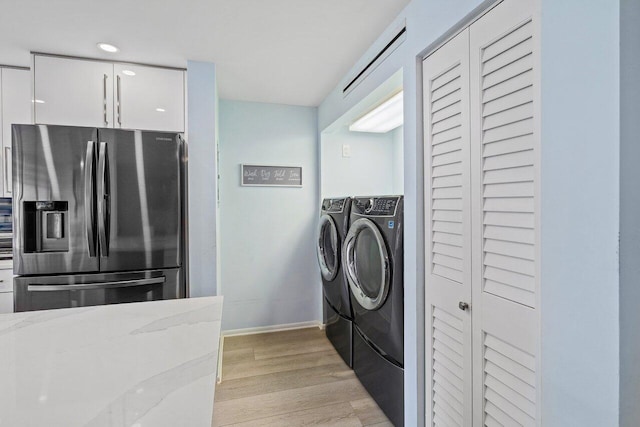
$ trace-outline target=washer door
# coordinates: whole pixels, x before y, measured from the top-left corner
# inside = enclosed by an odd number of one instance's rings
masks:
[[[317,254],[322,276],[326,281],[331,281],[336,277],[340,263],[339,256],[340,256],[338,234],[337,228],[333,218],[325,214],[320,219],[318,231],[318,235]]]
[[[370,219],[362,218],[355,221],[351,226],[342,248],[343,267],[346,272],[350,288],[354,297],[362,307],[368,310],[377,310],[385,301],[389,290],[390,274],[390,266],[387,248],[383,238],[377,226]]]

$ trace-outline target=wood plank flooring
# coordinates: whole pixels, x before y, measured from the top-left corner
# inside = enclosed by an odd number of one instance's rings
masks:
[[[334,349],[320,328],[310,328],[287,331],[225,338],[223,347],[222,382],[216,386],[213,427],[232,426],[342,426],[346,427],[359,426],[393,427],[392,425]]]

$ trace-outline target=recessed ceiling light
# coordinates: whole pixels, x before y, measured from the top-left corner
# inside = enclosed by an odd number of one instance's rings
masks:
[[[156,108],[156,111],[159,112],[165,112],[166,110],[162,108]]]
[[[130,70],[123,70],[122,73],[128,76],[134,76],[137,74],[134,71]]]
[[[31,103],[44,104],[45,102],[44,100],[36,99],[31,101],[33,102]]]
[[[111,44],[102,42],[97,44],[98,48],[102,49],[102,50],[110,53],[114,53],[119,51],[119,48]]]

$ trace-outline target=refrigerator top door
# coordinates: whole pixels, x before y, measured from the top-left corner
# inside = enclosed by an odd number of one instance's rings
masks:
[[[177,134],[169,133],[108,129],[99,129],[99,151],[97,173],[98,232],[100,244],[100,271],[104,272],[179,267],[181,259],[181,223],[182,219],[181,198],[181,143]]]
[[[95,225],[92,220],[95,216],[94,195],[95,191],[93,175],[95,164],[95,145],[98,131],[94,128],[36,125],[13,125],[13,153],[14,273],[20,275],[96,272],[99,268],[95,239]]]

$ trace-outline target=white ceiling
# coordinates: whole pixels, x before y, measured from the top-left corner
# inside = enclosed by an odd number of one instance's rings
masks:
[[[220,98],[310,106],[317,106],[410,0],[54,0],[0,0],[0,65],[30,65],[29,51],[33,51],[185,67],[187,59],[217,63]],[[121,49],[118,54],[106,54],[96,49],[96,43],[102,41],[113,43]]]

